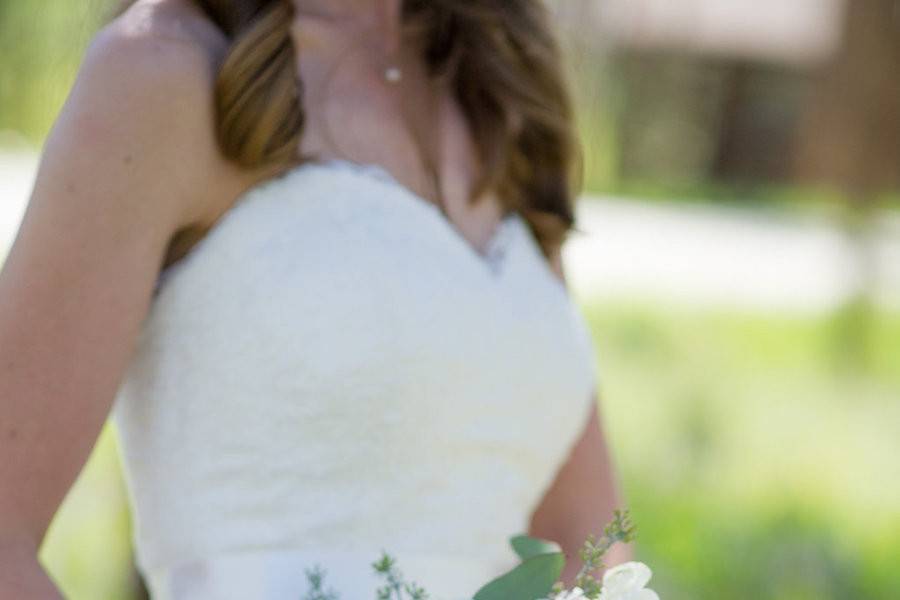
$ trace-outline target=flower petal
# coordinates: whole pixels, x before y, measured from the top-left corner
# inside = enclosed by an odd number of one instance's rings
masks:
[[[633,561],[627,562],[612,568],[605,573],[603,579],[603,587],[609,591],[613,595],[624,592],[641,590],[648,583],[653,573],[648,566],[643,563]]]

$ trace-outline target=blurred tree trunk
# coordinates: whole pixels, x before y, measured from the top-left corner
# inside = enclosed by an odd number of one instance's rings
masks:
[[[900,186],[900,3],[896,0],[848,0],[843,42],[839,51],[830,63],[825,66],[811,96],[805,121],[801,126],[796,168],[799,178],[835,185],[855,203],[870,203],[879,193]]]
[[[838,343],[844,357],[857,362],[865,362],[871,323],[869,308],[876,275],[876,266],[873,248],[876,203],[881,194],[900,187],[900,0],[848,0],[843,40],[840,50],[823,70],[811,96],[809,106],[797,140],[796,173],[800,179],[834,186],[847,200],[847,232],[856,249],[856,293],[838,319]]]

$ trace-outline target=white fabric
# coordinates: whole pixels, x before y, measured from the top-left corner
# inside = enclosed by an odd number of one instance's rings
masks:
[[[333,574],[329,580],[345,600],[374,597],[370,565],[384,548],[398,559],[401,570],[428,589],[435,600],[467,598],[483,583],[516,563],[506,539],[527,529],[529,517],[585,423],[595,381],[593,348],[581,314],[545,261],[524,219],[512,212],[493,236],[487,256],[481,256],[435,206],[410,192],[379,167],[330,160],[302,165],[245,193],[188,255],[164,272],[112,411],[122,446],[127,487],[134,514],[136,558],[155,599],[300,598],[305,590],[304,569],[317,563]]]
[[[149,586],[155,590],[153,598],[179,598],[198,600],[302,599],[302,594],[310,587],[304,570],[327,565],[324,589],[340,590],[342,600],[374,600],[376,589],[384,585],[385,580],[376,575],[372,565],[380,555],[370,552],[358,551],[290,550],[255,550],[251,552],[233,552],[226,555],[209,558],[149,574]],[[497,567],[476,558],[436,556],[415,553],[399,562],[399,570],[417,583],[425,581],[437,586],[429,597],[436,600],[471,600],[472,592],[497,575]],[[449,590],[453,595],[447,596],[443,590]]]

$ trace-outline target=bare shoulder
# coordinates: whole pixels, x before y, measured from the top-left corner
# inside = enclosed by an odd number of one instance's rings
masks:
[[[139,0],[122,14],[102,28],[91,41],[80,70],[75,91],[87,91],[89,95],[99,95],[106,91],[120,108],[110,116],[134,117],[132,114],[119,115],[139,108],[151,117],[166,115],[171,108],[190,109],[190,113],[170,115],[172,119],[181,119],[182,125],[197,126],[208,124],[191,122],[189,118],[198,116],[211,108],[217,66],[228,49],[227,39],[188,0]]]
[[[48,142],[47,153],[52,160],[58,146],[69,149],[76,145],[86,157],[106,157],[107,162],[93,170],[86,164],[83,173],[97,172],[108,178],[122,177],[125,184],[145,191],[147,197],[157,198],[161,209],[170,210],[176,226],[204,220],[231,180],[240,178],[239,170],[221,156],[215,136],[214,84],[218,65],[228,45],[223,35],[185,0],[141,0],[99,31],[89,45],[73,88]],[[119,169],[110,169],[109,164],[121,165]]]
[[[146,40],[167,41],[180,44],[219,58],[228,48],[228,40],[218,27],[208,18],[193,0],[138,0],[109,24],[104,30],[134,40]]]

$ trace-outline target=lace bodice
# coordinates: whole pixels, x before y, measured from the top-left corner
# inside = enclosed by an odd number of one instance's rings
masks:
[[[305,587],[303,569],[317,563],[327,568],[344,600],[373,597],[370,564],[384,548],[396,556],[407,574],[431,590],[433,599],[462,598],[516,562],[506,538],[527,529],[528,519],[585,422],[595,381],[594,356],[584,319],[544,259],[525,221],[514,212],[501,222],[484,256],[473,249],[435,206],[411,193],[379,168],[335,161],[305,164],[246,192],[189,254],[164,272],[113,408],[134,517],[137,564],[148,578],[154,598],[300,598]]]

